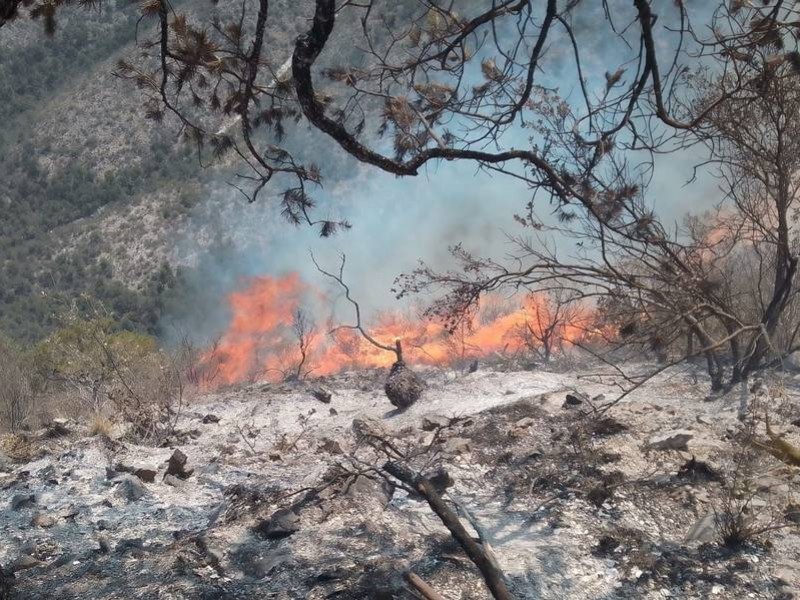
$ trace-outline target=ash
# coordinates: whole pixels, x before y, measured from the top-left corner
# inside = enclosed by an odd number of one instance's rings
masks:
[[[684,367],[667,371],[608,410],[600,409],[619,395],[619,389],[581,372],[504,372],[488,369],[457,376],[437,370],[421,371],[428,386],[422,398],[404,412],[391,411],[383,391],[384,371],[350,373],[306,383],[248,386],[197,398],[180,420],[179,433],[167,448],[142,447],[126,441],[123,426],[111,437],[89,437],[84,424],[66,423],[67,435],[50,439],[42,432],[29,434],[36,456],[24,463],[0,456],[0,563],[4,568],[0,591],[10,582],[15,597],[29,599],[284,599],[417,598],[402,575],[412,570],[446,599],[490,598],[479,572],[426,503],[377,473],[391,446],[416,470],[429,476],[446,471],[442,495],[470,511],[463,524],[492,548],[515,598],[613,599],[618,598],[791,598],[800,585],[800,539],[794,526],[776,527],[732,549],[720,543],[719,516],[730,499],[729,486],[734,476],[742,388],[706,402],[702,375]],[[797,472],[766,453],[759,453],[750,476],[748,520],[775,519],[785,515],[800,487]],[[797,412],[798,382],[788,378],[773,427],[798,444],[798,428],[788,424]],[[320,384],[332,394],[329,405],[315,399],[312,390]]]

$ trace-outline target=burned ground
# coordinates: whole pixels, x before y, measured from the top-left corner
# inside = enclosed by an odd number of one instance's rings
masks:
[[[740,391],[706,402],[691,373],[677,371],[646,386],[606,411],[600,392],[613,399],[613,390],[570,374],[480,371],[453,379],[433,370],[425,374],[430,386],[421,400],[405,412],[390,411],[380,386],[381,373],[346,374],[323,382],[332,395],[330,406],[319,401],[304,384],[253,386],[199,398],[184,416],[172,447],[155,448],[133,445],[117,430],[114,440],[87,436],[83,426],[67,422],[68,435],[53,438],[45,432],[28,434],[32,456],[3,460],[0,562],[16,571],[14,587],[19,598],[206,598],[414,598],[402,576],[411,569],[447,599],[489,597],[478,571],[423,500],[398,488],[377,468],[391,451],[406,452],[412,467],[440,482],[445,497],[468,509],[495,553],[516,598],[788,598],[799,585],[800,538],[794,526],[775,528],[733,547],[724,547],[716,527],[726,506],[745,504],[746,522],[778,523],[800,487],[795,471],[765,453],[753,453],[747,472],[737,458]],[[776,428],[796,439],[788,419],[797,411],[793,380],[784,378],[781,411],[775,410]],[[186,455],[186,477],[175,477],[166,472],[177,448]],[[752,495],[732,500],[728,491],[732,478],[746,478]],[[131,473],[139,469],[157,472],[150,484]],[[564,402],[576,389],[582,391],[581,402]]]

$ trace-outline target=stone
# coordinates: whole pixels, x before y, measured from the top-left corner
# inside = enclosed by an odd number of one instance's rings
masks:
[[[201,422],[204,424],[215,424],[220,422],[220,418],[217,416],[213,414],[209,413],[210,414],[207,414],[203,417]]]
[[[387,482],[383,480],[379,482],[363,475],[358,475],[347,488],[346,495],[362,502],[365,498],[377,498],[383,505],[388,504],[394,492],[394,488],[390,486]]]
[[[168,473],[163,477],[163,483],[172,487],[181,489],[185,487],[186,484],[184,480],[180,479],[177,477]]]
[[[115,552],[119,554],[131,554],[138,557],[144,555],[144,541],[140,538],[127,538],[119,541],[115,547]]]
[[[272,516],[255,527],[255,532],[266,539],[281,539],[292,535],[300,530],[299,517],[292,509],[278,509]]]
[[[194,471],[190,469],[186,469],[187,457],[180,449],[175,449],[168,462],[168,466],[165,475],[172,475],[181,479],[187,479]]]
[[[51,527],[55,525],[58,520],[52,516],[45,513],[38,513],[34,515],[31,521],[31,525],[35,527],[43,528],[47,528]]]
[[[407,365],[401,360],[394,363],[387,378],[384,388],[385,393],[390,402],[399,409],[404,410],[409,408],[420,399],[425,388],[425,384],[419,376],[406,366]]]
[[[445,416],[437,415],[431,415],[423,418],[421,425],[423,431],[434,431],[438,429],[444,428],[450,425],[451,420]]]
[[[461,437],[452,437],[443,442],[441,447],[443,452],[449,454],[465,454],[470,452],[472,442],[470,439]]]
[[[338,411],[334,408],[332,406],[329,410],[330,417],[331,416],[336,416],[338,415]]]
[[[19,494],[13,496],[10,503],[11,510],[17,511],[35,506],[37,501],[35,494]]]
[[[45,564],[39,560],[28,554],[22,554],[11,564],[10,568],[12,572],[17,572],[25,570],[39,566]]]
[[[653,450],[688,450],[688,442],[694,437],[693,433],[687,430],[675,430],[651,436],[646,447]]]
[[[154,483],[157,472],[154,470],[143,468],[139,468],[134,471],[134,475],[142,481],[146,483]]]
[[[316,387],[311,390],[311,395],[317,400],[323,403],[328,404],[332,401],[332,393],[326,389],[322,387]]]
[[[388,437],[387,431],[381,422],[376,419],[370,418],[355,418],[352,423],[352,429],[358,442],[369,438],[384,438]]]
[[[523,417],[514,423],[513,427],[516,429],[523,429],[528,428],[535,424],[536,420],[531,417]]]
[[[566,395],[564,403],[562,406],[564,408],[571,408],[582,404],[588,399],[586,395],[580,392],[575,391],[567,394]]]
[[[115,496],[129,502],[135,502],[147,495],[147,491],[142,482],[136,477],[129,475],[120,476],[115,492]]]
[[[692,525],[686,536],[686,541],[690,542],[694,541],[704,543],[710,542],[715,538],[716,530],[716,520],[715,513],[712,511],[707,513]]]
[[[336,440],[325,438],[320,446],[320,450],[332,454],[337,455],[341,455],[345,453],[340,442]]]

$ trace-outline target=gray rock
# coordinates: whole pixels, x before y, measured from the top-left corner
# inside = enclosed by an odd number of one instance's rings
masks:
[[[129,502],[137,501],[146,495],[147,495],[147,491],[142,482],[136,477],[129,475],[120,477],[115,492],[115,496]]]
[[[292,535],[300,530],[299,517],[292,509],[278,509],[272,516],[255,527],[255,532],[267,539],[281,539]]]
[[[716,532],[716,523],[715,514],[713,511],[707,513],[692,525],[686,536],[686,541],[690,542],[694,541],[704,543],[712,541],[714,539]]]
[[[693,433],[687,430],[675,430],[655,435],[651,437],[648,442],[647,447],[653,450],[688,450],[688,442],[694,437]]]
[[[218,416],[208,413],[210,414],[207,414],[203,417],[201,422],[204,424],[214,424],[219,423],[220,419]]]
[[[332,401],[332,393],[328,390],[322,387],[317,387],[311,390],[311,395],[317,400],[323,403],[328,404]]]
[[[359,474],[354,481],[348,486],[346,494],[350,497],[362,501],[366,498],[375,498],[379,500],[381,504],[385,505],[391,500],[394,490],[384,479],[380,482]]]
[[[35,506],[37,501],[35,494],[19,494],[13,496],[10,503],[11,510],[17,511]]]
[[[387,432],[383,424],[376,419],[370,418],[355,418],[352,423],[352,429],[358,442],[371,437],[384,438],[388,436]]]
[[[578,406],[584,403],[588,398],[585,394],[576,391],[566,394],[565,401],[562,408],[569,408],[573,407]]]
[[[344,454],[344,450],[340,442],[337,440],[326,438],[324,438],[320,446],[320,450],[332,454],[336,455],[340,455]]]
[[[165,475],[172,475],[181,479],[187,479],[194,471],[190,469],[186,469],[187,457],[180,449],[175,449],[168,462],[167,470]]]
[[[17,572],[25,570],[39,566],[43,564],[43,562],[27,554],[23,554],[9,566],[12,572]]]
[[[140,538],[126,538],[128,539],[123,539],[118,542],[115,547],[115,552],[119,554],[127,554],[129,553],[135,556],[142,556],[144,553],[144,541]]]
[[[154,470],[143,468],[139,468],[134,471],[134,475],[142,481],[146,483],[154,483],[157,472]]]
[[[184,480],[182,480],[175,476],[170,474],[165,474],[163,479],[163,483],[172,487],[179,488],[179,489],[184,488],[186,484]]]
[[[514,423],[513,427],[516,429],[523,429],[528,428],[535,424],[536,420],[531,417],[523,417]]]

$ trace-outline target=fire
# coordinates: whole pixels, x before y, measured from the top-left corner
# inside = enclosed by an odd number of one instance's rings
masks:
[[[241,290],[230,294],[227,299],[232,315],[229,327],[216,344],[206,351],[200,361],[210,385],[215,386],[261,380],[279,381],[296,374],[316,376],[328,375],[348,370],[391,366],[395,358],[394,354],[376,347],[364,340],[358,332],[346,326],[324,327],[325,323],[314,322],[305,312],[309,300],[324,300],[324,296],[302,281],[297,273],[278,277],[266,276],[249,279]],[[445,366],[495,356],[511,357],[526,352],[557,353],[567,346],[592,335],[586,331],[593,315],[584,307],[575,304],[566,309],[560,308],[543,295],[529,295],[522,302],[498,301],[484,303],[471,322],[451,333],[440,323],[395,312],[382,312],[367,327],[371,336],[386,346],[393,346],[395,339],[402,339],[405,360],[413,364]],[[302,355],[299,334],[302,329],[304,334],[306,359],[301,368]],[[298,315],[305,313],[305,328],[298,326]]]

